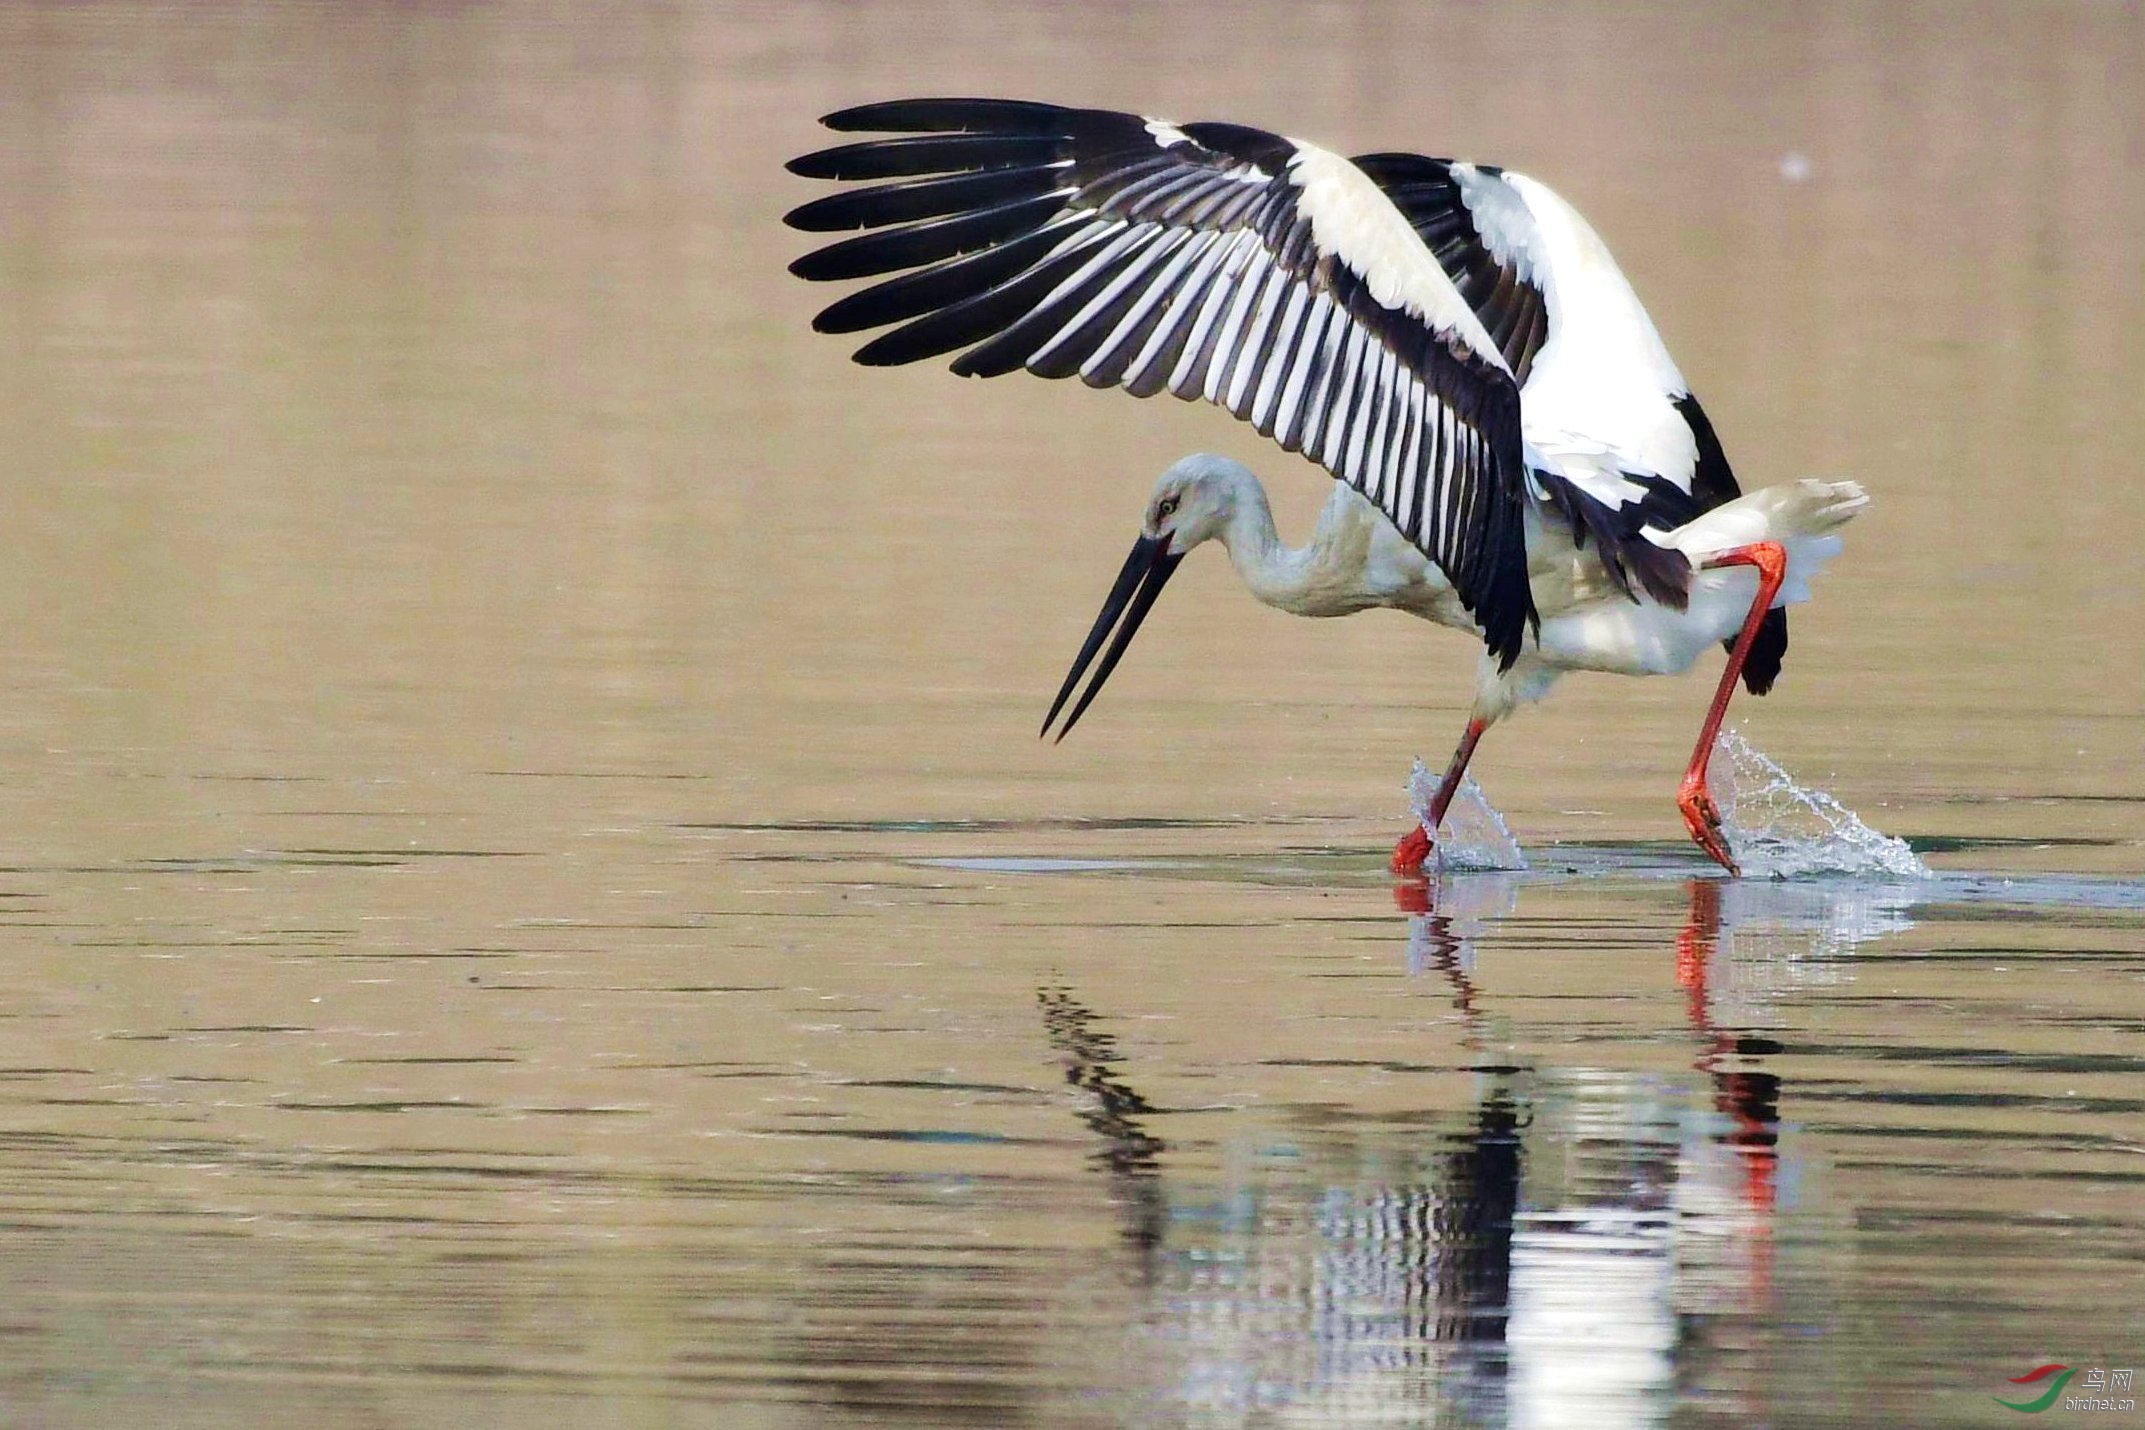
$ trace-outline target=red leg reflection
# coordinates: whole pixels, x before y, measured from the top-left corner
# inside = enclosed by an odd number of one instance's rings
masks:
[[[1741,1161],[1744,1177],[1743,1200],[1753,1214],[1753,1292],[1762,1295],[1769,1289],[1772,1253],[1770,1236],[1777,1203],[1778,1077],[1742,1066],[1749,1057],[1780,1051],[1773,1041],[1718,1027],[1712,1019],[1710,977],[1719,942],[1721,886],[1712,879],[1698,879],[1690,882],[1688,920],[1677,942],[1677,978],[1686,991],[1689,1019],[1703,1041],[1696,1064],[1713,1082],[1715,1107],[1731,1124],[1723,1141]]]

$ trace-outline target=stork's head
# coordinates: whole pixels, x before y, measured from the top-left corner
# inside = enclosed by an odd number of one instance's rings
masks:
[[[1097,695],[1171,575],[1187,553],[1204,541],[1225,535],[1248,492],[1258,492],[1257,480],[1239,463],[1207,454],[1194,454],[1175,463],[1158,479],[1146,506],[1140,534],[1042,726],[1045,734],[1114,626],[1118,630],[1095,675],[1057,735],[1062,740]]]
[[[1181,557],[1201,543],[1225,534],[1248,490],[1257,490],[1255,478],[1241,465],[1229,459],[1202,453],[1180,459],[1159,477],[1148,502],[1142,524],[1142,536],[1165,543],[1170,555]]]

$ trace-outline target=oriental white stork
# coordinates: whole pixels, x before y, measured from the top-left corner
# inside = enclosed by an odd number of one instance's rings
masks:
[[[1567,670],[1680,673],[1714,640],[1730,653],[1677,798],[1691,837],[1731,873],[1736,868],[1705,779],[1710,751],[1738,676],[1754,695],[1771,688],[1788,642],[1784,605],[1808,598],[1807,578],[1840,547],[1834,532],[1867,502],[1857,485],[1804,480],[1742,496],[1712,426],[1600,238],[1544,184],[1496,167],[1392,152],[1349,158],[1259,129],[1008,100],[918,99],[865,105],[825,117],[828,128],[890,135],[804,155],[787,167],[808,178],[883,181],[803,204],[786,221],[810,233],[868,229],[799,258],[791,271],[810,280],[883,278],[821,311],[814,328],[836,334],[891,326],[854,354],[863,365],[896,365],[956,352],[954,373],[989,377],[1015,371],[1215,402],[1337,478],[1308,547],[1284,547],[1258,479],[1230,460],[1200,454],[1175,463],[1152,489],[1138,539],[1043,725],[1049,727],[1113,628],[1117,633],[1058,737],[1086,711],[1176,566],[1195,545],[1218,538],[1257,599],[1297,615],[1330,616],[1389,606],[1478,635],[1484,646],[1470,718],[1425,823],[1398,842],[1394,869],[1418,872],[1480,735]]]

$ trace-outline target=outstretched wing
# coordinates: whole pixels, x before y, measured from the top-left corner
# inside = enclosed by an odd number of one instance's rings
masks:
[[[856,352],[862,364],[899,364],[959,351],[953,371],[989,377],[1018,369],[1151,395],[1164,390],[1215,402],[1364,493],[1448,576],[1499,661],[1509,667],[1534,616],[1523,551],[1526,484],[1518,387],[1501,348],[1396,206],[1355,164],[1325,150],[1255,129],[1218,123],[1176,125],[1135,115],[999,100],[925,99],[870,105],[827,116],[831,129],[900,134],[805,155],[788,166],[803,177],[889,181],[804,204],[786,221],[809,232],[873,229],[805,255],[791,271],[815,281],[892,276],[832,304],[814,320],[818,331],[845,333],[895,325]]]

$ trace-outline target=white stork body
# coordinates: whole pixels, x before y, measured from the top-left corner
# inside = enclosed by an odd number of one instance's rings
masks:
[[[1508,670],[1486,654],[1479,667],[1475,710],[1496,720],[1523,702],[1541,698],[1558,675],[1581,670],[1634,676],[1682,673],[1710,646],[1734,638],[1756,595],[1756,572],[1738,567],[1694,571],[1685,609],[1627,597],[1609,581],[1591,549],[1575,547],[1567,530],[1553,524],[1528,534],[1529,580],[1542,625]],[[1154,502],[1198,486],[1218,491],[1227,515],[1215,533],[1247,589],[1264,604],[1303,617],[1336,617],[1376,608],[1394,609],[1479,636],[1479,629],[1439,567],[1403,538],[1382,512],[1352,488],[1336,484],[1305,547],[1291,548],[1280,538],[1264,488],[1248,469],[1226,457],[1199,453],[1175,463],[1157,484]],[[1660,537],[1698,566],[1725,551],[1767,540],[1783,543],[1789,559],[1776,607],[1809,599],[1808,580],[1841,545],[1833,532],[1867,501],[1855,484],[1805,480],[1748,494]]]
[[[1215,402],[1327,469],[1338,481],[1306,548],[1283,546],[1259,482],[1239,464],[1203,455],[1179,461],[1155,485],[1135,548],[1044,724],[1046,731],[1114,626],[1118,634],[1059,736],[1081,718],[1181,557],[1204,540],[1221,539],[1249,589],[1267,605],[1313,617],[1390,606],[1479,635],[1485,647],[1471,720],[1431,814],[1433,830],[1482,730],[1574,668],[1648,675],[1686,670],[1711,641],[1731,644],[1730,660],[1678,798],[1694,839],[1733,870],[1704,781],[1706,757],[1737,676],[1762,695],[1786,650],[1785,614],[1865,498],[1852,483],[1799,482],[1742,496],[1709,423],[1603,242],[1574,210],[1538,181],[1488,167],[1397,153],[1344,157],[1263,131],[1009,101],[913,99],[843,111],[828,126],[899,133],[799,158],[792,171],[819,178],[896,180],[805,204],[788,221],[806,230],[879,229],[808,254],[792,270],[813,280],[896,274],[828,307],[814,325],[832,333],[895,325],[856,354],[864,364],[903,363],[958,350],[955,372],[987,376],[1017,370]],[[1395,851],[1396,868],[1419,867],[1430,840],[1418,830]]]

